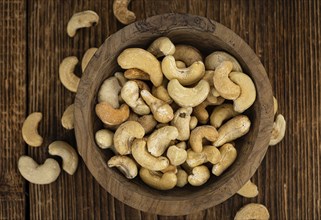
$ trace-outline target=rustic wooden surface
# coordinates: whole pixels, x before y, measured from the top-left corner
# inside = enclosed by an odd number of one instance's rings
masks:
[[[65,56],[76,55],[80,59],[87,48],[100,45],[106,37],[123,27],[112,15],[112,1],[105,0],[87,1],[53,1],[21,0],[7,1],[1,0],[0,5],[0,111],[1,115],[0,132],[0,219],[103,219],[232,219],[239,208],[250,202],[258,202],[267,206],[273,219],[321,219],[321,139],[321,53],[321,2],[317,0],[270,1],[228,0],[133,0],[130,8],[135,11],[138,19],[168,12],[184,12],[205,16],[220,22],[240,35],[253,49],[260,58],[268,73],[275,95],[279,101],[279,110],[288,121],[286,136],[282,143],[269,149],[266,156],[252,180],[259,186],[259,196],[251,200],[236,195],[220,205],[188,216],[172,217],[157,216],[136,210],[121,203],[113,198],[99,186],[82,162],[74,176],[63,173],[55,183],[44,186],[30,184],[23,180],[17,170],[17,160],[22,153],[30,155],[42,163],[48,155],[47,146],[54,140],[66,140],[75,145],[74,132],[64,130],[59,120],[65,108],[72,103],[75,95],[64,89],[58,78],[58,65]],[[42,111],[44,116],[39,129],[40,133],[45,137],[43,147],[35,149],[29,148],[23,141],[20,133],[22,122],[27,115],[35,111]],[[65,31],[67,23],[72,14],[85,9],[92,9],[100,15],[101,21],[97,27],[82,30],[72,39],[68,37]]]

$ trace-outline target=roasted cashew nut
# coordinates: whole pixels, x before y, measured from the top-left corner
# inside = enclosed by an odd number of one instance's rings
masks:
[[[83,28],[90,27],[94,25],[97,25],[99,21],[99,17],[96,12],[89,10],[85,11],[84,11],[76,13],[71,17],[67,25],[67,33],[70,37],[74,37],[78,29]]]
[[[234,220],[251,220],[255,219],[262,220],[269,220],[270,216],[270,215],[267,209],[264,205],[255,203],[251,203],[242,207],[236,214],[234,218]]]
[[[182,61],[188,66],[189,66],[198,61],[203,61],[202,55],[201,54],[199,50],[194,47],[187,45],[176,45],[175,48],[175,52],[173,55],[176,61],[177,60]]]
[[[249,198],[253,198],[257,196],[258,194],[258,189],[256,185],[249,180],[249,181],[246,182],[242,188],[237,191],[237,195],[238,194],[244,197]]]
[[[190,107],[184,107],[179,109],[175,112],[173,120],[171,121],[171,125],[176,127],[178,131],[178,135],[177,139],[181,141],[184,141],[189,139],[190,133],[190,128],[189,123],[191,119],[192,108]]]
[[[140,173],[140,177],[143,181],[144,182],[151,187],[160,190],[168,190],[174,188],[177,182],[177,178],[175,173],[171,172],[167,172],[163,174],[157,172],[151,171],[143,167],[140,170],[139,175]]]
[[[118,125],[122,123],[128,119],[129,115],[129,110],[130,112],[128,105],[125,104],[121,105],[119,109],[116,109],[111,106],[108,102],[101,102],[95,105],[97,106],[95,108],[96,114],[101,121],[105,124],[113,126],[114,125]]]
[[[212,173],[217,176],[220,176],[235,160],[237,156],[237,152],[235,148],[232,144],[228,143],[226,144],[224,144],[219,150],[221,154],[221,159],[217,164],[213,165],[212,169]]]
[[[206,57],[205,62],[206,69],[210,70],[214,70],[224,61],[228,61],[232,62],[233,66],[232,71],[241,72],[243,72],[241,67],[237,60],[234,57],[227,53],[222,51],[215,51]]]
[[[279,114],[276,118],[276,119],[273,125],[272,134],[269,144],[271,146],[278,144],[284,137],[286,128],[286,122],[283,116],[284,115]]]
[[[61,121],[62,125],[64,128],[69,130],[74,128],[74,104],[71,104],[71,105],[67,107],[62,116]]]
[[[59,77],[61,82],[69,91],[73,92],[77,92],[78,85],[80,81],[80,78],[74,74],[74,70],[78,62],[78,58],[74,56],[69,56],[71,57],[66,57],[61,63],[59,67]]]
[[[202,142],[203,138],[205,138],[210,141],[216,141],[219,135],[217,130],[213,126],[207,125],[203,125],[205,126],[201,126],[197,127],[193,130],[192,130],[189,141],[190,145],[193,150],[194,151],[198,153],[202,152],[203,148],[203,144]]]
[[[172,165],[177,166],[178,166],[182,164],[186,161],[187,155],[187,154],[186,150],[176,147],[178,146],[172,145],[167,150],[167,154],[166,152],[167,157]]]
[[[131,0],[114,0],[113,5],[113,12],[117,20],[126,25],[131,23],[135,21],[136,20],[136,16],[135,13],[129,10],[128,11],[128,6]]]
[[[116,109],[119,108],[119,94],[121,90],[121,87],[117,78],[113,76],[105,80],[104,81],[100,88],[98,92],[98,102],[108,102],[112,107]]]
[[[137,166],[134,160],[127,156],[116,155],[109,159],[107,163],[108,165],[108,167],[115,167],[122,173],[127,177],[125,178],[131,179],[135,178],[137,176],[138,172]]]
[[[153,54],[156,58],[168,55],[173,55],[175,51],[175,46],[168,37],[160,37],[153,41],[152,44],[148,47],[147,51],[148,51]]]
[[[188,176],[188,182],[193,186],[200,186],[207,182],[207,181],[210,177],[210,172],[208,168],[204,165],[200,165],[202,166],[198,166],[192,169],[192,173]]]
[[[216,128],[219,128],[222,124],[223,122],[236,116],[240,114],[239,113],[235,111],[233,105],[231,104],[223,104],[218,106],[213,110],[213,111],[210,117],[210,124]]]
[[[89,48],[85,53],[83,56],[82,60],[81,65],[82,72],[84,72],[89,62],[94,55],[98,49],[99,48],[94,47],[93,48]]]
[[[40,112],[33,112],[35,113],[31,113],[25,120],[22,127],[22,136],[25,142],[29,145],[33,147],[38,147],[42,145],[43,141],[43,139],[38,132],[38,125],[40,122],[42,118],[42,113]]]

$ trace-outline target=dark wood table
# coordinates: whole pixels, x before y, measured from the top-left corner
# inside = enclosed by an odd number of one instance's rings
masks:
[[[71,177],[63,171],[57,181],[49,185],[38,185],[30,184],[21,177],[17,169],[17,159],[26,153],[41,164],[48,156],[48,145],[55,140],[64,140],[76,146],[74,132],[63,129],[60,119],[66,107],[73,102],[75,95],[66,90],[59,81],[58,72],[59,64],[65,56],[76,55],[80,60],[86,49],[94,46],[98,47],[107,37],[123,27],[112,14],[112,0],[72,1],[2,0],[0,4],[0,104],[0,219],[78,219],[174,219],[174,217],[158,216],[138,211],[119,202],[100,187],[81,160],[77,172]],[[234,31],[248,43],[259,57],[266,69],[279,104],[279,112],[283,114],[287,121],[287,129],[285,138],[278,146],[270,147],[260,167],[252,179],[259,187],[259,196],[249,200],[236,195],[220,205],[188,216],[180,216],[176,219],[232,219],[239,208],[250,202],[262,203],[269,209],[272,219],[321,219],[321,65],[321,4],[319,0],[268,1],[228,0],[133,0],[130,7],[136,14],[138,19],[169,12],[192,13],[216,20]],[[29,148],[22,139],[21,128],[23,121],[28,114],[35,111],[43,112],[43,118],[38,131],[44,136],[44,144],[39,148]],[[73,13],[87,9],[95,10],[101,17],[98,27],[80,30],[74,38],[69,38],[66,33],[66,25]],[[80,73],[80,67],[75,70]]]

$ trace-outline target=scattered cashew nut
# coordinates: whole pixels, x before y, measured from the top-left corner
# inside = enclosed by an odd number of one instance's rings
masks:
[[[40,122],[42,119],[42,113],[40,112],[33,112],[35,113],[31,113],[25,120],[22,127],[22,136],[25,142],[29,145],[33,147],[38,147],[42,145],[43,141],[43,139],[38,132],[38,126]]]
[[[235,160],[237,156],[237,152],[235,148],[232,144],[228,143],[226,143],[222,147],[221,146],[219,150],[221,154],[221,159],[217,164],[213,165],[212,169],[212,173],[217,176],[220,176]]]
[[[277,144],[284,138],[286,127],[286,122],[283,116],[284,115],[279,114],[276,118],[275,122],[274,122],[272,131],[272,135],[270,139],[269,145],[272,146]]]
[[[85,53],[83,56],[81,64],[82,72],[84,72],[89,62],[94,55],[98,49],[99,48],[94,47],[93,48],[89,48]]]
[[[61,121],[62,125],[64,128],[69,130],[74,128],[74,104],[71,104],[71,105],[67,107],[62,116]]]
[[[192,172],[188,177],[188,182],[193,186],[198,186],[202,185],[207,182],[207,181],[210,177],[210,172],[208,168],[204,165],[200,165],[202,166],[198,166],[194,168],[193,168]]]
[[[249,180],[249,181],[246,182],[242,188],[237,191],[237,195],[238,194],[244,197],[249,198],[253,198],[257,196],[258,194],[258,189],[256,185]]]
[[[80,81],[80,78],[74,74],[74,70],[78,62],[78,58],[74,56],[69,56],[71,57],[66,57],[61,63],[59,67],[59,77],[61,82],[69,91],[73,92],[77,92],[78,85]]]
[[[227,53],[222,51],[215,51],[206,57],[205,62],[206,69],[213,70],[214,70],[224,61],[228,61],[232,62],[233,66],[232,71],[241,72],[243,72],[241,67],[237,60],[234,57]]]
[[[205,125],[197,127],[193,130],[192,130],[189,141],[190,145],[193,150],[194,151],[198,153],[202,152],[203,148],[202,140],[205,138],[208,140],[213,142],[216,141],[219,135],[217,129],[212,126],[208,125]]]
[[[124,104],[121,105],[119,109],[116,109],[111,106],[108,102],[101,102],[95,105],[97,106],[95,108],[96,114],[103,123],[109,125],[118,125],[122,123],[128,119],[129,115],[129,109],[128,105]]]
[[[168,55],[173,55],[175,51],[175,46],[168,37],[160,37],[151,43],[147,50],[148,51],[158,58],[159,57],[165,56]]]
[[[108,161],[108,167],[115,167],[129,179],[132,179],[136,177],[138,173],[138,171],[136,163],[135,164],[134,160],[127,156],[116,155],[116,156],[111,157]]]
[[[131,0],[114,0],[113,5],[113,12],[117,20],[126,25],[131,23],[135,21],[136,20],[136,16],[135,13],[129,10],[128,11],[128,6]]]
[[[176,127],[178,131],[178,135],[177,139],[181,141],[184,141],[189,139],[190,135],[190,128],[189,123],[191,119],[192,108],[190,107],[184,107],[179,109],[175,112],[173,120],[171,121],[171,125]]]
[[[199,50],[194,47],[187,45],[176,45],[175,48],[175,52],[173,55],[176,61],[177,60],[182,61],[188,66],[189,66],[198,61],[202,61],[203,59],[201,54]]]
[[[67,25],[67,33],[70,37],[74,37],[78,29],[83,28],[90,27],[94,25],[97,25],[99,21],[99,17],[96,12],[90,10],[86,10],[86,11],[79,12],[74,14],[70,19]]]
[[[234,218],[234,220],[251,220],[255,219],[262,220],[268,220],[270,217],[270,215],[267,209],[264,205],[256,203],[251,203],[242,207],[236,214]]]
[[[172,172],[168,172],[163,174],[157,172],[151,171],[143,167],[140,170],[139,175],[140,173],[140,178],[148,185],[156,189],[161,190],[168,190],[174,188],[177,183],[177,179],[176,174]]]

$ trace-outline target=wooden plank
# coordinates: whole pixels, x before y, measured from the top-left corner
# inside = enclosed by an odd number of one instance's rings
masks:
[[[0,40],[0,95],[1,99],[0,104],[0,160],[0,219],[23,219],[26,209],[27,203],[24,190],[25,182],[21,176],[17,168],[17,162],[19,157],[25,153],[26,147],[21,135],[21,129],[23,121],[26,115],[26,88],[25,81],[27,80],[26,75],[26,34],[25,21],[26,15],[25,10],[26,6],[24,1],[17,0],[8,2],[4,1],[0,1],[0,27],[1,31]]]

